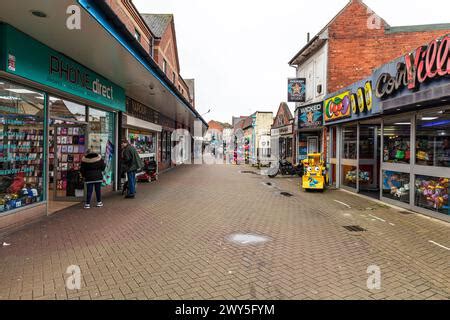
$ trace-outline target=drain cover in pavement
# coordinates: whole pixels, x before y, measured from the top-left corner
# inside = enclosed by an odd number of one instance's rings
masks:
[[[264,243],[270,240],[268,237],[259,235],[251,234],[242,234],[236,233],[238,234],[233,234],[228,236],[227,239],[228,241],[236,244],[245,245],[251,245]]]
[[[357,225],[353,226],[345,226],[343,227],[349,231],[354,232],[362,232],[367,231],[367,230]]]

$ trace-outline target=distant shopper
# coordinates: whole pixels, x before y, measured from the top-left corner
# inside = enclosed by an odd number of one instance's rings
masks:
[[[88,152],[82,159],[80,170],[81,174],[85,181],[87,189],[86,200],[84,208],[89,210],[92,196],[94,189],[96,194],[97,203],[97,207],[103,207],[101,196],[101,187],[103,179],[103,172],[106,168],[106,164],[100,155],[94,152]]]
[[[127,194],[124,198],[134,198],[136,191],[136,174],[138,170],[143,169],[144,165],[137,151],[133,146],[129,144],[128,140],[123,139],[121,144],[122,150],[122,166],[127,175],[128,183]]]

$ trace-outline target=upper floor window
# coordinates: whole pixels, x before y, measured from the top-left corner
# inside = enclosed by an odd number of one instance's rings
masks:
[[[154,40],[152,37],[149,42],[149,53],[152,58],[154,57]]]
[[[166,73],[167,73],[167,62],[164,58],[163,63],[163,72]]]
[[[135,39],[139,42],[141,42],[141,35],[137,29],[135,29],[135,31],[134,35]]]

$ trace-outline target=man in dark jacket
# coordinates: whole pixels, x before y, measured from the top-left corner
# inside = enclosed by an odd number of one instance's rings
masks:
[[[136,175],[137,171],[141,169],[144,165],[136,149],[126,140],[122,140],[122,145],[121,143],[122,151],[122,169],[126,172],[128,181],[128,192],[125,198],[134,198],[136,191]]]
[[[97,207],[103,207],[101,196],[101,187],[103,179],[103,172],[106,168],[106,164],[100,155],[96,153],[87,151],[88,152],[82,159],[80,171],[86,183],[87,189],[86,201],[85,205],[85,209],[89,209],[92,196],[94,188],[95,188],[96,197],[97,201]]]

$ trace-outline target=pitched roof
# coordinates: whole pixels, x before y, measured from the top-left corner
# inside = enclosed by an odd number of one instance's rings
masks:
[[[173,19],[173,14],[141,14],[142,17],[152,32],[157,38],[161,38],[167,28],[169,24]]]
[[[274,119],[273,120],[272,128],[276,128],[287,125],[293,118],[292,114],[286,102],[281,102],[280,105],[276,115]],[[282,113],[285,117],[283,120],[284,121],[283,123],[279,125],[276,123],[277,119]]]
[[[242,128],[245,129],[252,126],[253,124],[253,115],[255,114],[251,115],[246,118],[245,118]]]

